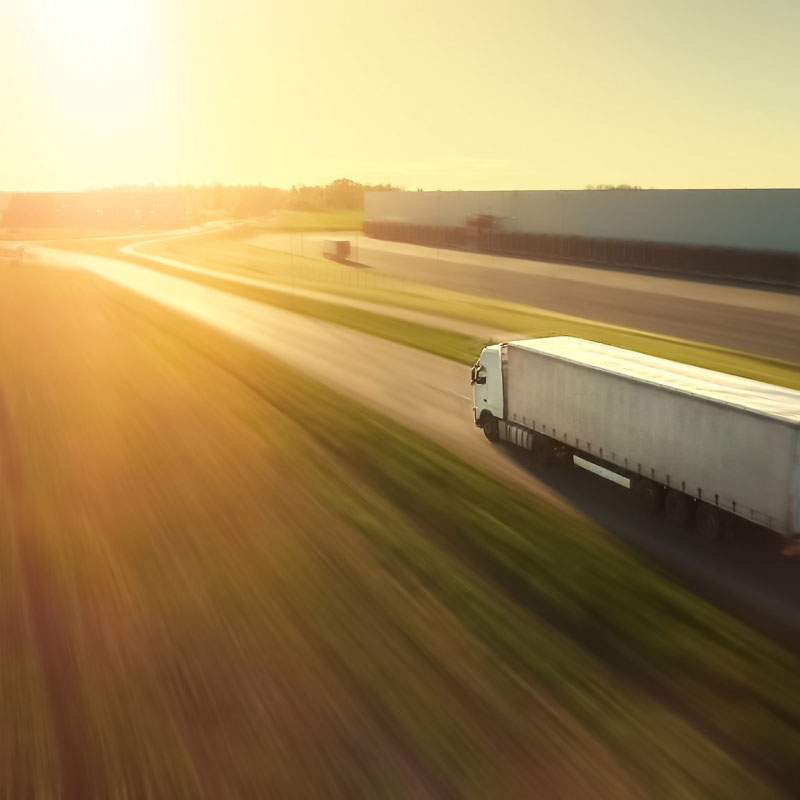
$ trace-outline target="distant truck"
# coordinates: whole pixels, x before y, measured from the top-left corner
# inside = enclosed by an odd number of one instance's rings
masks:
[[[569,337],[548,337],[487,346],[472,370],[474,420],[490,442],[503,440],[531,451],[539,463],[571,462],[630,489],[640,505],[652,513],[663,511],[673,523],[693,526],[708,539],[720,539],[738,516],[790,538],[800,535],[800,392],[581,339]]]
[[[342,262],[348,261],[351,251],[351,244],[349,240],[336,240],[330,239],[323,241],[323,256],[329,259]]]

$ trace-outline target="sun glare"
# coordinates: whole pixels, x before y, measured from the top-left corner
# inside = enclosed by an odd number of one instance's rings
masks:
[[[80,160],[86,167],[112,164],[136,152],[152,123],[153,109],[159,101],[159,74],[163,69],[157,26],[150,0],[31,0],[30,14],[38,67],[38,81],[59,131],[58,147],[67,158]]]
[[[46,45],[53,48],[56,54],[69,59],[76,65],[103,67],[113,66],[136,54],[146,43],[147,3],[134,0],[35,0],[36,18],[35,23],[37,31]],[[109,59],[113,61],[111,65],[102,63]]]

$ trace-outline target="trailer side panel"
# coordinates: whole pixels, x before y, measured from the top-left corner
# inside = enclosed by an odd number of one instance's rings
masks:
[[[798,426],[762,414],[638,380],[511,344],[508,348],[507,399],[509,421],[522,424],[625,469],[680,490],[784,534],[797,532],[799,509],[792,489],[787,492],[787,479],[798,486]]]

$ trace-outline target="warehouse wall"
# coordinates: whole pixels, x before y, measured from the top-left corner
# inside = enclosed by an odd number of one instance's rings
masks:
[[[397,223],[462,229],[469,214],[485,214],[499,218],[499,229],[503,231],[697,246],[800,253],[800,189],[755,189],[751,190],[649,190],[466,192],[369,192],[365,200],[365,222]]]

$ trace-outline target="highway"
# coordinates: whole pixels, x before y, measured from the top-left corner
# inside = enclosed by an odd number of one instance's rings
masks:
[[[371,239],[352,231],[343,233],[265,234],[250,239],[249,244],[319,258],[324,238],[349,238],[353,245],[351,260],[391,275],[477,295],[522,303],[566,314],[800,363],[800,294],[664,277],[627,271],[512,258]]]
[[[177,311],[188,314],[270,353],[327,385],[429,437],[469,461],[554,502],[570,506],[657,561],[706,596],[734,610],[739,615],[800,639],[800,561],[779,556],[775,544],[749,535],[734,543],[715,545],[632,509],[625,490],[579,470],[536,470],[520,454],[501,446],[490,446],[472,423],[468,371],[460,364],[346,328],[315,320],[143,267],[120,260],[73,254],[41,247],[37,251],[40,259],[50,264],[82,268]]]

